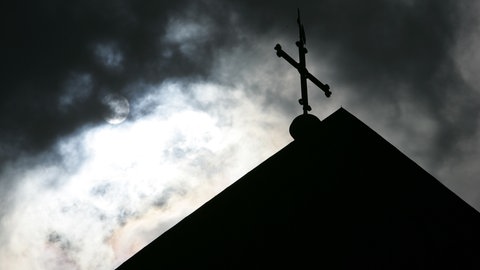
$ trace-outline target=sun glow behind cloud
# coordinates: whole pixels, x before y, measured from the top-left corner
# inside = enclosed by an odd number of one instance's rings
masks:
[[[105,125],[88,128],[58,142],[52,150],[32,159],[33,167],[26,167],[23,162],[11,167],[11,173],[21,185],[17,185],[15,208],[3,218],[2,230],[8,230],[0,248],[0,269],[61,269],[110,269],[119,264],[208,199],[290,141],[287,133],[276,130],[282,126],[286,131],[289,124],[277,115],[258,117],[262,110],[257,106],[238,89],[229,88],[214,84],[169,82],[158,86],[151,86],[150,94],[131,105],[138,113],[120,125]],[[264,125],[272,121],[278,125]],[[220,106],[231,106],[227,110]],[[282,138],[276,134],[287,134]]]

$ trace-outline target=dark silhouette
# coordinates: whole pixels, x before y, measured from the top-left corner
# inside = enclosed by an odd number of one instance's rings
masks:
[[[300,11],[298,10],[298,14],[297,21],[299,28],[299,39],[296,43],[299,53],[299,64],[285,52],[278,43],[274,48],[277,52],[277,57],[282,57],[293,66],[297,69],[300,74],[301,82],[301,98],[299,102],[303,107],[304,114],[308,114],[311,109],[308,103],[307,83],[306,80],[308,79],[324,91],[326,96],[330,97],[331,94],[329,85],[321,82],[310,73],[308,71],[306,67],[306,62],[305,55],[308,51],[305,46],[306,46],[306,38],[303,24],[301,23],[300,16]]]
[[[296,125],[292,124],[291,133],[309,136],[296,136],[295,140],[241,178],[155,240],[119,267],[119,270],[132,269],[480,269],[478,257],[480,250],[480,214],[456,195],[393,146],[347,111],[341,108],[321,122],[307,115],[301,115]]]

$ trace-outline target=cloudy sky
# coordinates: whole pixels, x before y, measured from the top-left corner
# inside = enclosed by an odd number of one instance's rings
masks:
[[[311,73],[332,88],[333,95],[328,99],[312,84],[308,84],[312,113],[322,119],[342,106],[367,124],[474,207],[480,210],[480,51],[480,2],[447,0],[291,1],[181,1],[64,1],[50,0],[3,2],[0,98],[0,269],[112,269],[197,207],[290,142],[289,123],[303,111],[296,101],[300,97],[298,73],[285,61],[276,56],[273,47],[279,42],[285,51],[297,60],[297,41],[296,9],[301,9],[307,37],[307,66]]]

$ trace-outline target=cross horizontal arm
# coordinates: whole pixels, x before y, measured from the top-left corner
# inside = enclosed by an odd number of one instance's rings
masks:
[[[298,63],[292,58],[284,51],[282,49],[280,45],[281,44],[277,44],[274,49],[277,51],[277,56],[283,58],[298,70],[301,74],[303,73],[306,77],[308,79],[311,81],[322,90],[323,90],[326,96],[330,97],[331,94],[329,85],[328,84],[324,84],[316,78],[310,73],[308,71],[305,67],[302,68],[299,63]]]

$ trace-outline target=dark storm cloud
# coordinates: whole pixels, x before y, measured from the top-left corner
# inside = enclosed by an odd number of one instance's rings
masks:
[[[375,113],[375,103],[391,107],[393,125],[401,129],[403,124],[398,122],[401,113],[400,104],[406,102],[420,108],[441,127],[435,135],[433,158],[447,155],[456,141],[471,136],[476,129],[478,97],[459,75],[451,58],[463,14],[459,11],[457,1],[385,1],[381,0],[359,1],[124,1],[80,1],[16,2],[3,9],[9,11],[2,19],[6,28],[2,53],[2,72],[0,100],[1,153],[0,158],[2,162],[17,155],[19,150],[30,152],[44,149],[59,137],[75,131],[87,124],[100,123],[102,113],[101,96],[110,91],[121,93],[131,100],[144,94],[148,87],[130,87],[134,85],[152,85],[167,79],[199,79],[218,80],[210,70],[220,51],[230,50],[242,44],[248,47],[257,43],[265,36],[284,37],[293,43],[283,45],[292,56],[296,56],[294,42],[297,37],[296,8],[300,7],[307,34],[308,61],[309,67],[321,63],[332,69],[333,77],[319,78],[332,86],[335,95],[335,84],[347,85],[348,99],[356,106],[369,108]],[[272,58],[275,58],[273,47],[278,40],[271,40]],[[286,105],[277,95],[278,104]],[[288,65],[279,59],[278,66]],[[277,94],[263,90],[268,96]],[[244,59],[238,58],[239,68]],[[228,77],[235,80],[235,73]]]
[[[464,83],[458,72],[452,56],[461,20],[464,15],[460,13],[455,1],[371,1],[357,4],[357,8],[335,4],[329,4],[321,8],[324,16],[332,15],[328,20],[336,21],[323,28],[321,23],[313,24],[321,27],[319,33],[327,28],[328,33],[318,35],[329,37],[326,41],[318,40],[319,43],[326,42],[325,51],[338,51],[334,64],[340,71],[338,79],[348,81],[361,102],[369,104],[369,100],[382,100],[394,108],[403,102],[410,102],[424,109],[438,124],[440,129],[435,138],[435,156],[441,157],[450,152],[449,146],[465,136],[470,136],[475,132],[478,113],[478,98],[469,86]],[[453,106],[456,114],[451,114]],[[469,104],[466,100],[475,101]]]
[[[23,1],[10,4],[3,9],[6,13],[2,20],[7,32],[3,32],[2,73],[0,99],[1,114],[0,119],[2,150],[0,161],[14,157],[19,149],[31,151],[44,149],[60,136],[68,134],[85,125],[101,121],[102,110],[101,95],[109,91],[124,93],[129,98],[142,94],[142,89],[135,89],[134,93],[126,93],[129,85],[137,82],[156,83],[168,78],[202,77],[207,73],[210,61],[206,61],[218,46],[224,45],[230,41],[218,38],[227,30],[219,27],[226,18],[216,9],[220,6],[201,3],[187,4],[183,1],[76,1],[72,2],[56,1],[41,2],[35,1]],[[190,55],[181,50],[184,45],[165,39],[168,26],[178,20],[196,20],[201,16],[211,18],[207,38],[200,42],[196,41],[195,52]]]

